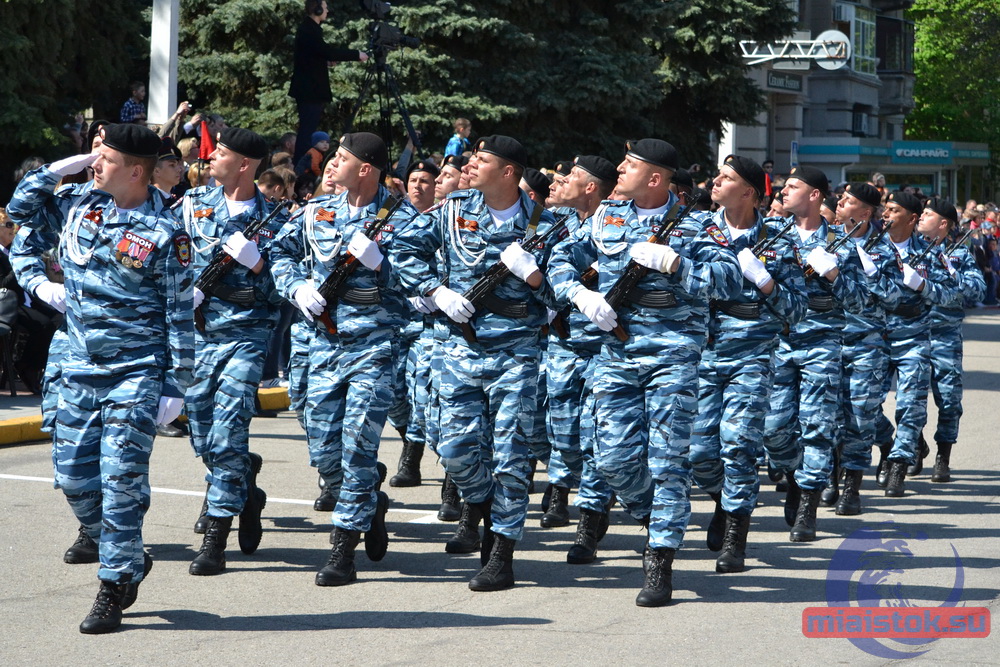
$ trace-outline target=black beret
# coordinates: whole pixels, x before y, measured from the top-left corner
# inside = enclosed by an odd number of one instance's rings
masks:
[[[647,138],[639,140],[626,142],[626,153],[645,162],[672,170],[677,171],[679,164],[679,159],[675,148],[667,142],[659,139],[651,138]]]
[[[914,195],[901,190],[897,190],[889,195],[888,200],[897,204],[903,208],[915,214],[922,214],[923,207],[919,198]]]
[[[89,150],[93,143],[94,138],[102,127],[112,124],[109,121],[101,119],[95,119],[90,124],[88,130],[87,141],[86,148]]]
[[[343,135],[340,140],[340,146],[364,162],[368,163],[382,171],[386,170],[388,161],[388,150],[382,138],[375,134],[367,132],[357,132]]]
[[[836,211],[839,200],[839,197],[836,195],[831,195],[824,198],[823,205],[833,211]]]
[[[616,182],[618,177],[617,167],[610,161],[600,156],[588,155],[582,155],[575,158],[573,165],[582,169],[600,180],[610,183]]]
[[[556,163],[553,169],[557,174],[564,176],[568,176],[573,166],[575,161],[567,161],[564,160],[556,162]]]
[[[694,188],[694,182],[691,173],[686,169],[680,168],[676,170],[671,179],[673,184],[682,187]]]
[[[802,181],[811,187],[819,190],[825,197],[829,190],[829,181],[826,175],[820,169],[809,166],[794,167],[786,180],[794,178]]]
[[[548,198],[552,181],[548,176],[536,169],[532,168],[526,168],[523,174],[523,179],[533,191],[543,199]]]
[[[475,152],[483,152],[493,154],[518,166],[524,168],[527,162],[527,154],[522,144],[515,139],[504,135],[490,135],[479,140],[476,145]]]
[[[766,179],[766,175],[762,167],[753,160],[743,156],[732,154],[725,158],[723,164],[731,168],[745,181],[754,189],[759,199],[764,198]]]
[[[867,183],[850,183],[846,186],[845,193],[852,195],[860,201],[868,205],[876,208],[881,205],[881,194],[874,186]]]
[[[164,137],[161,141],[161,144],[158,156],[159,160],[177,159],[181,159],[181,156],[172,139],[168,137]]]
[[[468,158],[463,155],[449,155],[444,158],[442,165],[442,168],[447,167],[451,167],[459,171],[466,166],[468,162]]]
[[[218,135],[218,144],[250,159],[261,160],[268,156],[268,144],[259,134],[246,129],[226,127]]]
[[[410,175],[416,172],[426,172],[435,178],[440,174],[440,170],[434,162],[430,160],[420,160],[411,165],[407,173],[407,180]]]
[[[932,210],[935,213],[953,222],[958,223],[958,213],[955,206],[950,199],[938,197],[933,197],[924,202],[924,208]]]
[[[126,154],[141,158],[158,157],[161,143],[160,137],[146,127],[130,123],[122,124],[108,124],[101,128],[100,133],[104,145]]]

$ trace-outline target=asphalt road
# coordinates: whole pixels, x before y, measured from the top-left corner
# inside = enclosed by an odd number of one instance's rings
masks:
[[[885,573],[881,604],[939,607],[954,593],[959,606],[996,608],[1000,583],[997,430],[1000,425],[1000,312],[977,310],[966,324],[966,412],[953,457],[953,483],[931,485],[928,474],[908,481],[904,499],[886,499],[868,477],[863,486],[864,515],[838,518],[831,509],[820,509],[820,539],[811,543],[789,543],[779,494],[765,484],[751,530],[746,573],[719,576],[704,540],[711,502],[698,491],[686,543],[674,563],[674,605],[658,609],[637,608],[633,601],[643,582],[640,559],[645,534],[619,510],[594,565],[566,565],[564,561],[576,528],[540,529],[539,494],[533,495],[526,536],[515,554],[516,587],[504,592],[472,593],[466,584],[479,568],[477,557],[445,555],[442,545],[455,526],[435,521],[442,471],[430,456],[423,461],[424,486],[390,490],[389,553],[381,563],[370,563],[359,548],[357,583],[339,588],[315,587],[313,577],[328,555],[329,516],[311,510],[317,490],[302,434],[292,414],[253,421],[251,445],[266,460],[259,482],[269,495],[261,547],[252,557],[240,554],[233,535],[226,574],[195,578],[186,571],[201,539],[191,531],[204,492],[203,470],[186,440],[158,438],[151,463],[153,495],[143,534],[156,564],[117,634],[84,636],[77,631],[96,594],[95,565],[64,565],[61,555],[76,537],[76,524],[61,494],[51,488],[50,448],[43,443],[0,448],[0,664],[256,665],[263,664],[643,664],[685,661],[694,664],[885,664],[899,660],[887,651],[921,654],[911,660],[935,664],[1000,664],[995,638],[915,639],[908,646],[884,638],[859,647],[842,638],[806,638],[803,633],[803,609],[826,606],[837,590],[828,580],[848,580],[848,603],[857,606],[860,586],[873,571]],[[877,530],[883,544],[869,550],[870,561],[841,560],[871,548],[848,536],[864,526]],[[387,430],[382,459],[394,470],[401,442]]]

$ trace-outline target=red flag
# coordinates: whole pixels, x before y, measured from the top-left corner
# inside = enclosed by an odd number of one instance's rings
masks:
[[[199,147],[199,160],[203,160],[208,161],[211,154],[215,149],[214,142],[209,132],[207,122],[203,119],[201,122],[201,137]]]

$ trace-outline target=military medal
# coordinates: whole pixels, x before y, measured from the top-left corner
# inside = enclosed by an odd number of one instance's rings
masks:
[[[116,247],[116,257],[125,267],[136,269],[141,269],[150,252],[155,248],[155,245],[150,241],[137,235],[130,231],[126,231],[123,237]]]

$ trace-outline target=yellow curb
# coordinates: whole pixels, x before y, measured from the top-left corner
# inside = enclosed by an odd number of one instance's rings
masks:
[[[50,439],[49,435],[41,431],[42,417],[38,416],[16,418],[7,420],[0,420],[0,446],[5,445],[16,444]],[[283,411],[289,409],[290,401],[286,387],[258,389],[258,395],[262,409]]]

